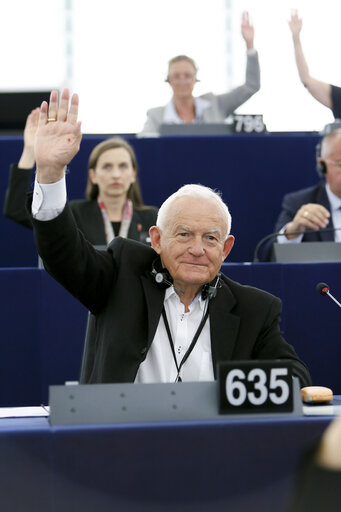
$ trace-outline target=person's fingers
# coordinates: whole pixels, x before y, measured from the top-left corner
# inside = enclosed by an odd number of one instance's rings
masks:
[[[58,120],[61,121],[65,121],[67,120],[68,110],[69,98],[70,96],[69,89],[66,88],[62,91],[61,98],[58,113]]]
[[[32,122],[35,124],[33,125],[37,125],[39,119],[40,109],[38,106],[33,112],[32,115]]]
[[[245,23],[247,24],[249,20],[249,15],[248,11],[243,11],[242,16],[242,23],[245,24]]]
[[[50,95],[50,99],[48,109],[48,116],[47,120],[57,120],[58,108],[58,92],[57,90],[53,90]]]
[[[71,100],[69,111],[68,116],[67,114],[67,119],[70,123],[75,124],[76,124],[78,116],[79,98],[77,94],[73,94]]]
[[[305,226],[312,229],[317,229],[326,227],[328,225],[329,221],[330,214],[328,210],[321,205],[313,204],[304,205],[299,211],[297,216],[299,217],[298,221]]]
[[[28,116],[26,125],[27,124],[35,124],[37,123],[39,118],[40,108],[38,107],[31,111],[31,112]]]
[[[39,117],[38,126],[42,126],[46,124],[47,120],[48,110],[48,103],[45,101],[43,101],[40,108],[40,112]]]
[[[304,226],[305,228],[313,230],[321,229],[325,227],[325,225],[321,225],[319,221],[311,217],[311,218],[304,217],[301,221],[300,224]]]
[[[69,109],[69,102],[70,96],[69,89],[65,88],[62,92],[59,107],[58,106],[58,91],[54,90],[51,92],[49,104],[45,101],[29,115],[34,114],[37,116],[38,126],[43,125],[48,122],[59,121],[63,122],[67,121],[75,125],[77,124],[78,112],[79,98],[77,94],[73,94],[71,100]],[[77,130],[80,132],[80,122]]]

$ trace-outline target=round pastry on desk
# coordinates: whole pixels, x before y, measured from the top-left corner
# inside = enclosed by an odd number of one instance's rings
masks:
[[[320,386],[309,386],[301,388],[301,396],[304,403],[311,404],[315,404],[330,403],[333,399],[333,393],[331,389],[326,387]]]

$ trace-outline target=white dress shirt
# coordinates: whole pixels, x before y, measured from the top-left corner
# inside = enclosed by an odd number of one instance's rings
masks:
[[[181,302],[179,297],[172,286],[165,291],[164,306],[171,333],[178,365],[180,366],[181,361],[192,341],[206,311],[207,301],[201,298],[201,294],[197,295],[189,307],[190,311],[185,314],[185,306]],[[147,354],[146,360],[140,365],[135,382],[143,383],[152,382],[175,382],[177,375],[177,368],[173,356],[163,317],[161,316],[152,344]],[[187,360],[181,368],[180,375],[182,381],[214,381],[210,336],[209,316],[194,347]]]
[[[178,115],[176,111],[173,99],[171,99],[169,103],[165,105],[164,111],[163,122],[169,124],[173,123],[174,124],[183,124],[184,122]],[[193,123],[198,123],[202,122],[204,110],[212,104],[206,99],[198,97],[194,97],[195,107],[195,111],[196,117]]]

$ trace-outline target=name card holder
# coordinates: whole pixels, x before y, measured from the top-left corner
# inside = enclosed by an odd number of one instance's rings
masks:
[[[50,423],[52,426],[63,425],[145,422],[160,422],[197,420],[226,420],[226,415],[219,414],[219,387],[217,382],[180,382],[182,383],[134,384],[129,383],[121,384],[105,384],[49,386]],[[303,409],[298,380],[294,378],[293,393],[293,409],[290,415],[303,415]],[[276,413],[255,413],[249,414],[252,418],[277,415]],[[289,413],[278,412],[279,415],[284,415]]]
[[[294,398],[294,390],[292,372],[292,364],[290,360],[259,360],[255,361],[234,361],[221,363],[218,368],[219,398],[219,413],[224,414],[241,415],[259,413],[292,413],[295,407]]]
[[[233,114],[232,119],[233,117],[233,129],[234,133],[266,133],[266,126],[263,121],[263,116],[259,114],[252,114],[248,115],[242,114]]]

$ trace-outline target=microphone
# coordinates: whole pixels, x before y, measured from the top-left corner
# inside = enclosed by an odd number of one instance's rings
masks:
[[[329,286],[325,283],[321,282],[322,283],[318,283],[316,287],[316,290],[323,295],[327,295],[328,296],[341,308],[341,305],[330,292],[330,290]]]
[[[216,297],[218,288],[221,288],[222,286],[220,279],[221,275],[221,272],[218,272],[215,283],[213,286],[211,283],[207,283],[203,286],[201,294],[203,300],[207,300],[206,299],[210,300]]]
[[[340,230],[341,228],[323,228],[325,229],[311,230],[300,231],[290,232],[286,233],[276,232],[269,234],[261,239],[257,244],[255,249],[254,252],[253,262],[259,262],[259,258],[258,256],[259,250],[265,242],[271,239],[271,238],[275,238],[278,236],[286,236],[287,234],[292,235],[304,235],[312,233],[333,232]]]

